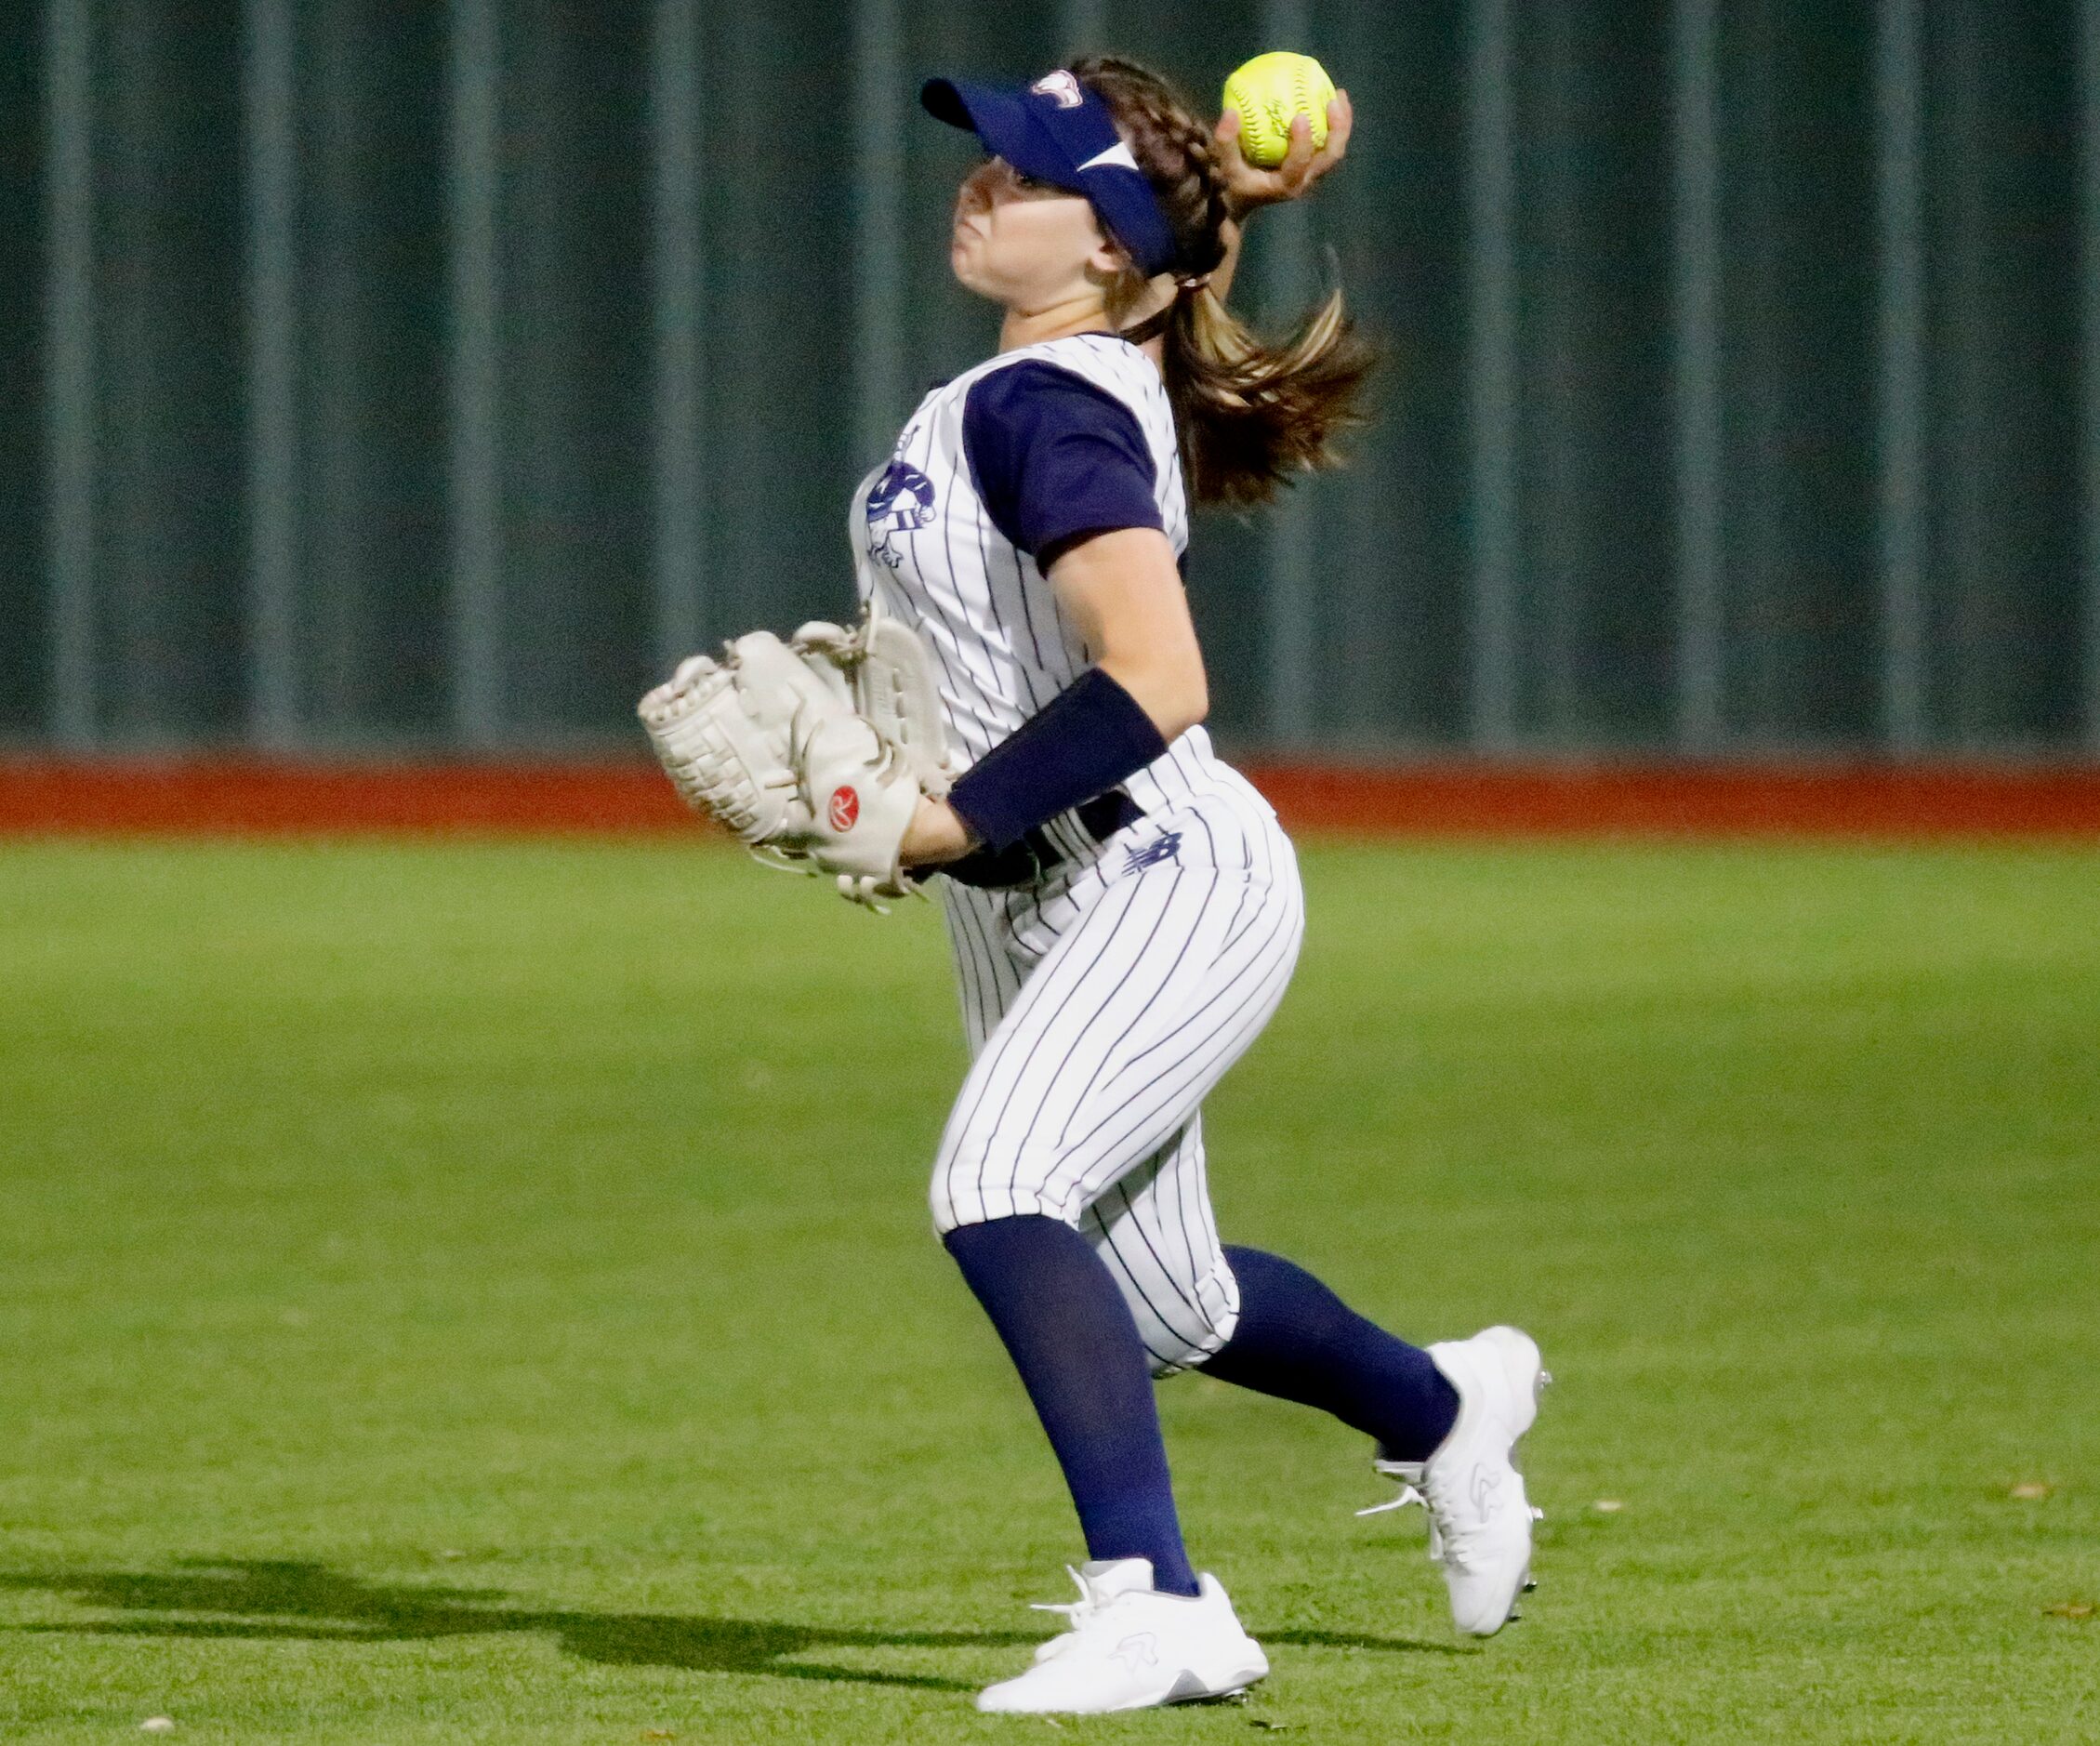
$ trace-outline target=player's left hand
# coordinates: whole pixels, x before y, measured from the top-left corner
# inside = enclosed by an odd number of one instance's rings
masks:
[[[1249,163],[1240,146],[1241,117],[1237,108],[1226,107],[1214,130],[1214,158],[1226,186],[1231,216],[1237,221],[1258,207],[1302,198],[1344,158],[1353,126],[1353,110],[1347,92],[1338,90],[1327,107],[1328,131],[1326,142],[1315,151],[1312,143],[1310,120],[1302,114],[1293,119],[1289,131],[1290,142],[1284,162],[1275,168],[1263,169]]]

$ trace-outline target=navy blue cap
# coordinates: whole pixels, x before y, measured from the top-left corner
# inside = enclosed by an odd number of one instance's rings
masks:
[[[1024,175],[1086,197],[1103,226],[1148,278],[1172,266],[1177,253],[1172,231],[1151,184],[1117,132],[1107,104],[1071,73],[1061,68],[1026,87],[1000,87],[944,79],[929,80],[920,90],[921,104],[938,120],[975,133],[988,150]]]

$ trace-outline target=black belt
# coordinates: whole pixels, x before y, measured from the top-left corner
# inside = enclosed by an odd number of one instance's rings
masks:
[[[1038,883],[1076,857],[1074,845],[1061,847],[1057,837],[1070,838],[1073,833],[1063,821],[1076,817],[1089,847],[1099,847],[1116,832],[1146,817],[1144,811],[1122,787],[1108,790],[1046,825],[1034,827],[1017,842],[999,852],[982,848],[937,869],[953,879],[980,889],[1011,889]]]

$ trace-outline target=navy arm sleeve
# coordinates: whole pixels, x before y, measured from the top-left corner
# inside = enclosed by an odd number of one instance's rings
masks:
[[[991,372],[971,386],[965,403],[962,431],[966,459],[992,522],[1013,546],[1042,560],[1079,536],[1128,527],[1163,528],[1155,496],[1156,468],[1137,418],[1122,402],[1073,373],[1036,359]]]

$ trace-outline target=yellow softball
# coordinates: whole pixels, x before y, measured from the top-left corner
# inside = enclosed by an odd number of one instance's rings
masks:
[[[1327,105],[1337,93],[1332,82],[1316,59],[1285,50],[1260,54],[1238,68],[1225,80],[1222,103],[1241,113],[1240,149],[1250,164],[1269,169],[1282,164],[1288,152],[1290,124],[1298,113],[1309,117],[1314,149],[1323,146],[1328,134]]]

